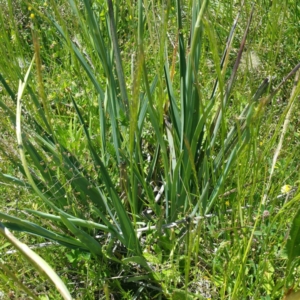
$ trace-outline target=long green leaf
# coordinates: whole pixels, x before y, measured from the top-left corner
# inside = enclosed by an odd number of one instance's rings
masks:
[[[37,267],[37,270],[42,274],[46,275],[50,281],[52,281],[63,298],[63,299],[70,300],[72,299],[71,295],[67,288],[55,271],[51,268],[49,264],[33,251],[26,245],[18,240],[1,222],[0,224],[0,233],[7,239],[24,255],[27,260]]]
[[[127,115],[129,118],[129,104],[127,95],[126,86],[124,75],[121,58],[120,51],[117,38],[117,33],[116,26],[114,18],[113,5],[112,0],[107,0],[108,5],[108,9],[110,26],[110,31],[114,52],[115,57],[117,74],[119,81],[120,88],[122,97]]]
[[[300,256],[300,211],[299,209],[293,220],[289,235],[289,237],[286,244],[286,248],[288,257],[287,268],[289,269],[292,264],[296,258]]]
[[[48,230],[36,224],[16,217],[10,216],[4,213],[0,212],[0,218],[7,221],[5,224],[8,228],[19,231],[25,232],[49,239],[50,239],[65,246],[72,248],[84,249],[88,251],[83,244],[79,241],[75,239],[58,234]]]
[[[141,255],[142,253],[139,241],[138,240],[131,221],[118,196],[116,195],[114,190],[111,191],[113,203],[117,213],[121,228],[124,239],[126,244],[125,244],[129,251],[138,255]]]
[[[92,253],[97,256],[101,255],[102,251],[100,244],[92,237],[88,234],[81,230],[76,227],[72,221],[67,218],[62,214],[60,216],[62,221],[67,227],[86,247]]]

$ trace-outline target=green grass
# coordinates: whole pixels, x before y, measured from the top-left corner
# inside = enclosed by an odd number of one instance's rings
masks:
[[[59,292],[49,280],[37,276],[38,272],[52,272],[46,262],[54,269],[74,299],[177,299],[281,299],[290,288],[299,288],[299,164],[299,135],[298,131],[299,109],[299,29],[300,7],[292,1],[257,1],[253,7],[248,1],[243,5],[234,1],[192,1],[188,2],[122,1],[112,6],[111,1],[70,1],[50,1],[17,1],[1,4],[0,16],[1,28],[0,40],[1,54],[0,60],[1,114],[0,178],[1,186],[1,228],[8,227],[19,240],[30,246],[50,240],[54,245],[32,249],[45,260],[42,262],[33,252],[20,256],[20,252],[5,254],[11,247],[4,238],[1,259],[2,265],[0,287],[8,299],[13,292],[18,299],[25,299],[28,287],[40,299],[60,299]]]

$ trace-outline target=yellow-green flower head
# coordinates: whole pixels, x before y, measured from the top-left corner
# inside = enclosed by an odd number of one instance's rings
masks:
[[[285,185],[281,187],[281,190],[282,194],[286,194],[290,192],[292,188],[292,186],[290,185]]]

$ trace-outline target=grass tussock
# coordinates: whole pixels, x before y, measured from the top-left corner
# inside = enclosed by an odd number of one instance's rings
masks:
[[[299,105],[299,25],[300,7],[292,1],[258,1],[254,3],[229,1],[167,1],[105,2],[88,0],[13,2],[9,0],[0,6],[1,41],[0,74],[1,112],[0,177],[2,200],[0,207],[0,231],[3,237],[0,291],[9,298],[70,299],[255,299],[292,299],[299,289],[299,195],[298,191]]]

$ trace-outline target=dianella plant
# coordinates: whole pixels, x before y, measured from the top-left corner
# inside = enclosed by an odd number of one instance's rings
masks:
[[[157,253],[160,247],[171,256],[175,248],[180,252],[180,243],[185,240],[187,248],[181,250],[183,255],[189,251],[190,232],[205,215],[217,212],[220,206],[219,194],[225,190],[226,181],[237,159],[247,150],[250,158],[250,142],[257,134],[265,107],[283,85],[297,70],[298,66],[288,75],[276,89],[270,92],[271,76],[258,84],[238,114],[229,106],[255,8],[248,9],[243,31],[238,41],[233,41],[241,13],[245,14],[243,4],[238,12],[221,50],[217,38],[207,0],[196,0],[187,6],[178,0],[174,5],[169,1],[164,4],[158,32],[151,30],[151,20],[149,16],[153,10],[153,1],[138,1],[127,9],[132,57],[124,57],[122,49],[126,46],[126,28],[120,28],[120,16],[125,8],[117,1],[68,0],[64,8],[52,0],[42,9],[32,6],[32,17],[30,37],[32,44],[28,67],[25,73],[16,60],[10,67],[9,79],[1,67],[0,79],[8,97],[0,101],[1,110],[5,113],[16,133],[14,148],[3,141],[0,149],[20,175],[0,173],[1,181],[31,192],[33,205],[29,207],[20,207],[17,214],[0,212],[3,227],[35,235],[69,248],[91,253],[94,259],[106,259],[122,266],[140,266],[140,274],[131,277],[132,282],[150,281],[154,291],[167,291],[161,282],[161,274],[153,266],[152,252]],[[71,84],[62,84],[55,97],[50,98],[51,83],[44,81],[45,72],[51,73],[52,65],[59,66],[60,73],[52,76],[69,76]],[[202,66],[207,52],[202,45],[209,45],[209,54],[214,67],[210,84],[203,82]],[[168,28],[171,17],[177,22],[174,45],[170,46]],[[43,53],[44,46],[61,49],[50,58]],[[148,252],[149,236],[155,236],[157,247]],[[185,282],[188,282],[189,265],[185,264]],[[9,49],[18,56],[18,39],[15,48]],[[25,61],[26,54],[20,49],[20,60]],[[47,35],[46,28],[51,34],[51,39]],[[233,43],[237,45],[232,53]],[[20,81],[17,88],[16,77]]]

